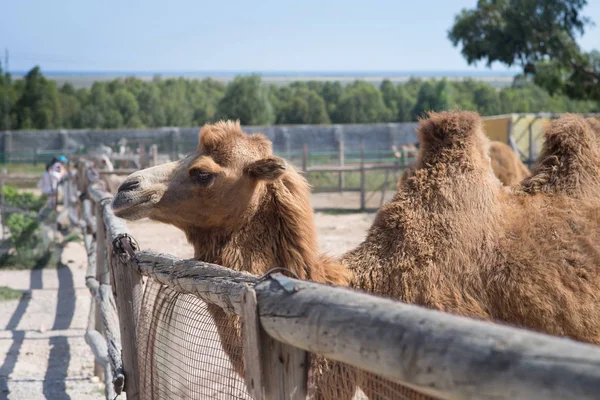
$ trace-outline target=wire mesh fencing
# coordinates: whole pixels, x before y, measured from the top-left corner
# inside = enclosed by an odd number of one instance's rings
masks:
[[[138,326],[138,334],[141,398],[150,400],[167,399],[251,399],[246,389],[243,377],[243,349],[241,337],[241,322],[238,316],[227,313],[217,306],[208,304],[194,295],[180,293],[151,279],[146,283]]]

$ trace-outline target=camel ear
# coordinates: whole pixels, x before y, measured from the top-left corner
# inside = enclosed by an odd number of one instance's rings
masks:
[[[281,177],[286,170],[287,166],[285,160],[279,157],[274,156],[270,156],[256,161],[249,165],[244,169],[244,173],[251,178],[257,180],[270,181],[274,181]]]

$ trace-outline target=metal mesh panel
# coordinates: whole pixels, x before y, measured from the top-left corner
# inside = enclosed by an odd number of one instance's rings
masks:
[[[140,398],[151,400],[168,399],[251,399],[244,382],[243,350],[240,317],[226,313],[217,306],[205,303],[196,296],[180,293],[149,278],[145,286],[138,325],[138,359],[140,371]],[[426,400],[431,398],[380,377],[345,364],[329,360],[311,353],[311,364],[308,386],[308,398],[323,400],[348,400],[355,399],[388,400],[397,399]]]
[[[361,400],[365,399],[376,400],[435,400],[435,398],[425,395],[376,375],[336,361],[329,360],[318,355],[312,354],[311,372],[308,387],[308,398],[316,400]]]
[[[239,317],[226,314],[217,306],[209,305],[193,295],[179,293],[150,279],[146,284],[138,327],[138,336],[141,398],[150,400],[165,399],[250,399],[243,378],[242,343]]]

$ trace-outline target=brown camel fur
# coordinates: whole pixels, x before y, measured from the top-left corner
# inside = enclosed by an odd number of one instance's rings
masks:
[[[501,183],[506,186],[510,186],[518,183],[530,175],[530,173],[526,166],[522,163],[518,156],[511,147],[504,143],[497,141],[491,141],[489,147],[489,154],[491,162],[491,166],[494,173]],[[414,168],[407,168],[402,174],[398,183],[398,188],[414,172]]]
[[[332,258],[318,254],[318,245],[308,183],[293,167],[280,158],[273,156],[271,143],[263,134],[245,135],[238,123],[220,122],[202,127],[199,146],[196,152],[182,160],[139,171],[129,176],[113,200],[113,207],[117,216],[130,220],[134,220],[146,217],[176,226],[185,232],[190,243],[194,246],[196,259],[259,275],[275,267],[286,267],[300,278],[328,284],[347,285],[350,279],[348,271]],[[223,346],[237,372],[243,376],[243,364],[239,348],[241,344],[239,320],[225,315],[221,308],[209,304],[209,309],[217,325]]]
[[[546,135],[546,142],[532,177],[512,188],[503,187],[493,173],[488,154],[488,145],[478,114],[468,112],[432,113],[420,126],[421,155],[413,172],[403,180],[394,199],[380,210],[364,242],[343,256],[343,263],[355,274],[352,286],[369,292],[434,309],[479,319],[500,322],[592,343],[600,343],[600,219],[598,213],[600,201],[588,196],[598,185],[598,168],[600,155],[591,131],[580,117],[568,116],[554,122]],[[378,379],[331,361],[322,366],[319,379],[320,397],[334,399],[351,398],[354,392],[348,382],[354,380],[371,399],[382,393],[377,388]],[[420,397],[398,385],[382,385],[394,396]]]
[[[498,141],[491,141],[489,148],[489,153],[492,169],[497,178],[506,186],[510,186],[517,183],[521,182],[524,178],[529,177],[530,173],[526,166],[522,163],[518,156],[509,145]]]
[[[600,118],[595,118],[589,117],[585,119],[587,120],[586,121],[590,126],[592,130],[598,139],[600,140]]]

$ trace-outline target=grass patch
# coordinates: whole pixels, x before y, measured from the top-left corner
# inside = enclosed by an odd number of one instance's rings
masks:
[[[308,172],[307,179],[314,191],[320,188],[337,188],[339,184],[339,172]],[[386,179],[386,172],[382,170],[365,171],[365,187],[368,192],[381,190]],[[343,176],[344,182],[344,189],[360,189],[360,172],[344,172]],[[385,189],[395,191],[399,177],[402,175],[402,171],[397,171],[395,175],[392,171],[389,171],[387,178],[387,185]]]
[[[21,298],[23,292],[20,290],[13,289],[5,286],[0,286],[0,302],[10,301],[13,300],[17,300]]]
[[[0,168],[6,168],[9,174],[13,173],[26,174],[37,174],[41,176],[45,169],[45,163],[39,163],[35,165],[29,163],[17,163],[15,164],[11,163],[9,164],[4,164],[0,166]]]

